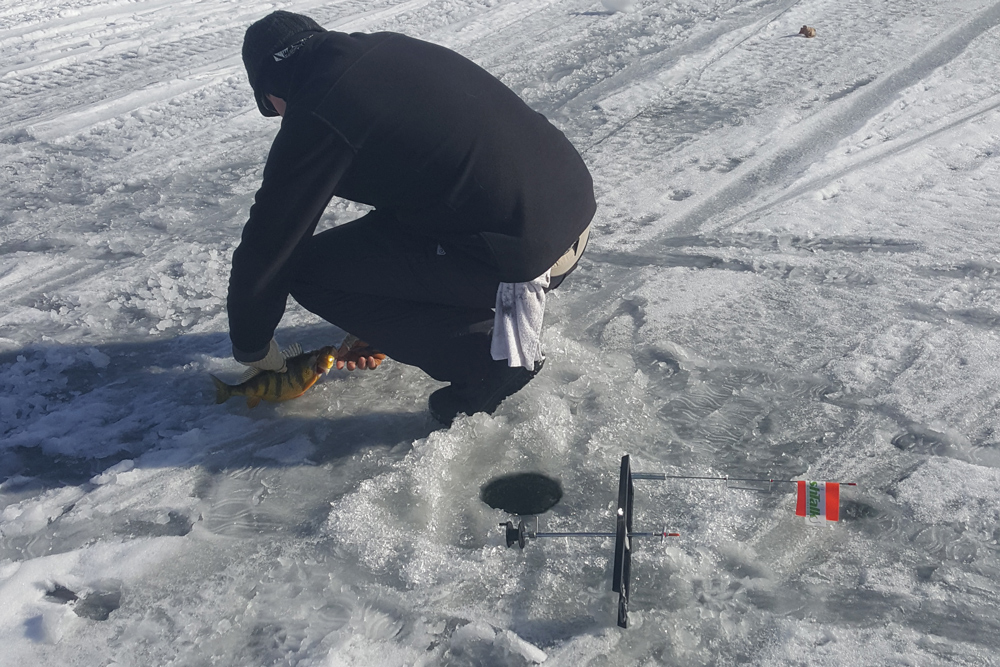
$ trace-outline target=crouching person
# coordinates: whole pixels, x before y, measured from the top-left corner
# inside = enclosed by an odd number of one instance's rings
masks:
[[[591,177],[580,155],[563,134],[492,75],[454,51],[396,33],[350,34],[325,30],[309,17],[278,10],[250,26],[245,37],[242,56],[260,113],[281,118],[240,243],[233,256],[228,301],[230,332],[235,360],[265,370],[281,370],[283,361],[272,338],[290,295],[305,308],[353,335],[338,355],[338,368],[375,368],[385,356],[418,367],[437,380],[451,383],[429,397],[433,416],[447,425],[459,414],[492,413],[503,399],[525,386],[541,368],[540,337],[544,293],[560,284],[582,254],[596,207]],[[314,235],[321,214],[334,196],[373,206],[371,213]]]

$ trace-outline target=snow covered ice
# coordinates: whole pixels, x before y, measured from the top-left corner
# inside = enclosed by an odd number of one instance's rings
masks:
[[[590,0],[186,0],[22,0],[0,11],[0,664],[173,665],[842,665],[995,665],[1000,651],[1000,371],[1000,4],[975,0],[636,0],[627,13]],[[580,150],[596,178],[599,207],[588,252],[576,274],[548,299],[545,372],[491,416],[466,417],[439,431],[427,413],[426,396],[438,385],[414,369],[390,362],[366,375],[334,372],[299,400],[249,411],[241,401],[214,406],[209,372],[234,380],[224,310],[229,263],[278,124],[255,110],[239,54],[245,26],[278,7],[311,15],[330,30],[403,32],[453,48],[487,68],[561,128]],[[620,456],[647,472],[857,481],[842,497],[841,523],[814,529],[795,519],[793,493],[730,491],[708,482],[636,483],[636,528],[678,530],[681,538],[638,545],[629,630],[616,628],[610,541],[555,539],[508,551],[496,524],[508,517],[478,501],[480,486],[498,475],[535,470],[558,478],[566,496],[543,521],[548,530],[611,530]],[[293,305],[277,334],[281,344],[330,345],[344,335]],[[360,206],[332,204],[322,224],[336,225],[362,214]]]
[[[601,4],[608,10],[612,12],[621,11],[631,11],[633,3],[632,0],[601,0]]]

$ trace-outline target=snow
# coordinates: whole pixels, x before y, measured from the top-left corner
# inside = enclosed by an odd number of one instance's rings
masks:
[[[1000,652],[1000,412],[1000,244],[996,232],[1000,152],[1000,4],[971,0],[633,0],[286,0],[26,0],[0,8],[0,583],[0,665],[320,665],[991,664]],[[582,266],[547,301],[544,372],[490,417],[477,414],[441,431],[426,412],[426,396],[439,385],[416,370],[390,361],[373,373],[334,372],[299,400],[249,410],[241,400],[215,406],[209,373],[235,380],[224,311],[229,264],[278,124],[256,113],[239,56],[245,26],[277,7],[306,13],[333,30],[400,31],[456,49],[492,71],[571,137],[592,170],[600,204]],[[541,540],[509,551],[496,524],[509,518],[479,502],[479,488],[496,476],[531,470],[558,478],[566,496],[541,522],[549,530],[609,530],[613,522],[619,458],[627,452],[642,472],[853,480],[842,492],[841,523],[816,528],[795,519],[791,488],[761,494],[707,482],[636,482],[636,528],[677,530],[682,537],[637,546],[629,630],[616,628],[610,540]],[[310,348],[338,342],[344,334],[291,304],[278,339]],[[321,225],[353,220],[364,207],[334,201]]]

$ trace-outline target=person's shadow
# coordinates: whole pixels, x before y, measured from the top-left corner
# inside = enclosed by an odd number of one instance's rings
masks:
[[[383,390],[386,395],[402,374],[410,384],[425,382],[429,393],[437,383],[411,368],[391,363],[373,372],[332,371],[301,398],[278,404],[263,403],[251,411],[241,397],[217,406],[210,371],[234,384],[241,368],[232,360],[228,336],[223,333],[201,333],[148,341],[85,345],[40,344],[0,353],[0,470],[0,490],[26,497],[61,486],[78,485],[123,462],[135,461],[135,467],[176,466],[183,456],[142,455],[173,450],[192,452],[189,464],[216,471],[248,464],[276,467],[300,464],[293,451],[287,456],[258,456],[256,451],[305,437],[310,443],[308,461],[320,464],[344,458],[366,449],[387,449],[423,438],[441,427],[429,414],[417,388],[409,398],[382,400],[373,405],[371,393]],[[345,334],[329,324],[278,331],[278,341],[299,341],[306,350],[338,342]]]

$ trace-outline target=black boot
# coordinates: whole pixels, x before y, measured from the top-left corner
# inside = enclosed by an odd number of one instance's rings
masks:
[[[482,412],[492,415],[503,400],[523,388],[541,369],[544,362],[539,363],[531,370],[521,367],[509,367],[506,360],[493,361],[487,372],[486,377],[476,381],[462,384],[454,383],[432,393],[429,398],[429,408],[431,415],[448,428],[457,416],[463,413],[469,415]]]

